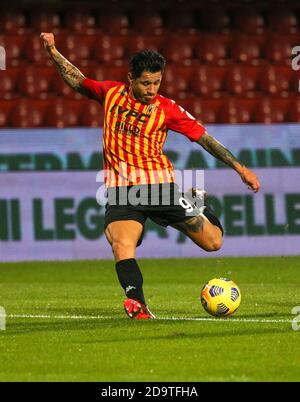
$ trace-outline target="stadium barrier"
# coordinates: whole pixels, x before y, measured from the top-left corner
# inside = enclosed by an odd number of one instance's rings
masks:
[[[99,184],[95,181],[97,173],[102,166],[101,133],[99,129],[45,130],[0,130],[0,261],[63,259],[82,259],[113,258],[103,232],[104,206],[97,204],[96,195]],[[300,255],[300,150],[299,125],[219,125],[207,127],[208,131],[234,153],[244,163],[255,170],[261,180],[261,192],[253,195],[242,182],[236,173],[212,157],[196,144],[178,134],[170,132],[164,149],[176,169],[204,169],[205,190],[210,194],[210,201],[223,224],[225,231],[224,246],[219,252],[209,254],[203,251],[183,235],[171,228],[163,228],[148,220],[143,244],[138,249],[137,257],[192,257],[288,255]]]

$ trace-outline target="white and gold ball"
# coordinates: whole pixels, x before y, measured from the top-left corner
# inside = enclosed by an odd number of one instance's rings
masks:
[[[236,311],[239,306],[241,302],[241,293],[239,288],[236,283],[229,279],[225,278],[215,278],[206,283],[203,288],[201,292],[201,301],[202,305],[207,312],[212,315],[221,317],[228,316],[232,314]]]

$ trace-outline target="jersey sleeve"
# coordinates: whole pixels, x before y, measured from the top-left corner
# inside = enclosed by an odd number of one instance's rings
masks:
[[[176,102],[168,98],[165,109],[166,117],[166,124],[169,129],[184,135],[192,141],[198,141],[203,134],[204,134],[206,130],[204,126],[199,122],[188,112],[180,106],[176,104]]]
[[[110,81],[98,81],[87,78],[82,82],[82,84],[83,88],[87,90],[90,98],[98,101],[102,104],[104,103],[105,97],[109,89],[119,84],[118,82]]]

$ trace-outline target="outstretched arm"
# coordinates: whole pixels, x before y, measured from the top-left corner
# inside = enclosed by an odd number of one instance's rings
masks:
[[[249,169],[241,164],[232,154],[232,153],[213,137],[206,133],[201,136],[198,142],[205,150],[211,154],[216,158],[222,161],[236,171],[240,176],[242,180],[249,188],[255,192],[259,191],[260,185],[257,175]]]
[[[44,45],[50,56],[55,63],[58,70],[63,80],[73,89],[83,95],[88,96],[88,92],[82,87],[82,82],[86,77],[81,73],[79,69],[69,62],[63,55],[59,53],[55,46],[55,42],[53,33],[41,33],[40,37],[43,41]]]

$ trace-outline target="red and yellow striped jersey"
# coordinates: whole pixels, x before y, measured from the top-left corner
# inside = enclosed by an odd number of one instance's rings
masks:
[[[175,131],[184,135],[192,141],[196,141],[205,133],[205,128],[192,116],[172,100],[159,95],[154,98],[150,104],[143,104],[131,97],[129,93],[129,87],[124,83],[109,81],[100,82],[89,79],[85,79],[82,86],[89,91],[90,97],[99,101],[104,108],[103,155],[106,187],[125,186],[143,184],[153,184],[174,182],[174,169],[167,156],[163,154],[163,147],[166,140],[168,129]]]

